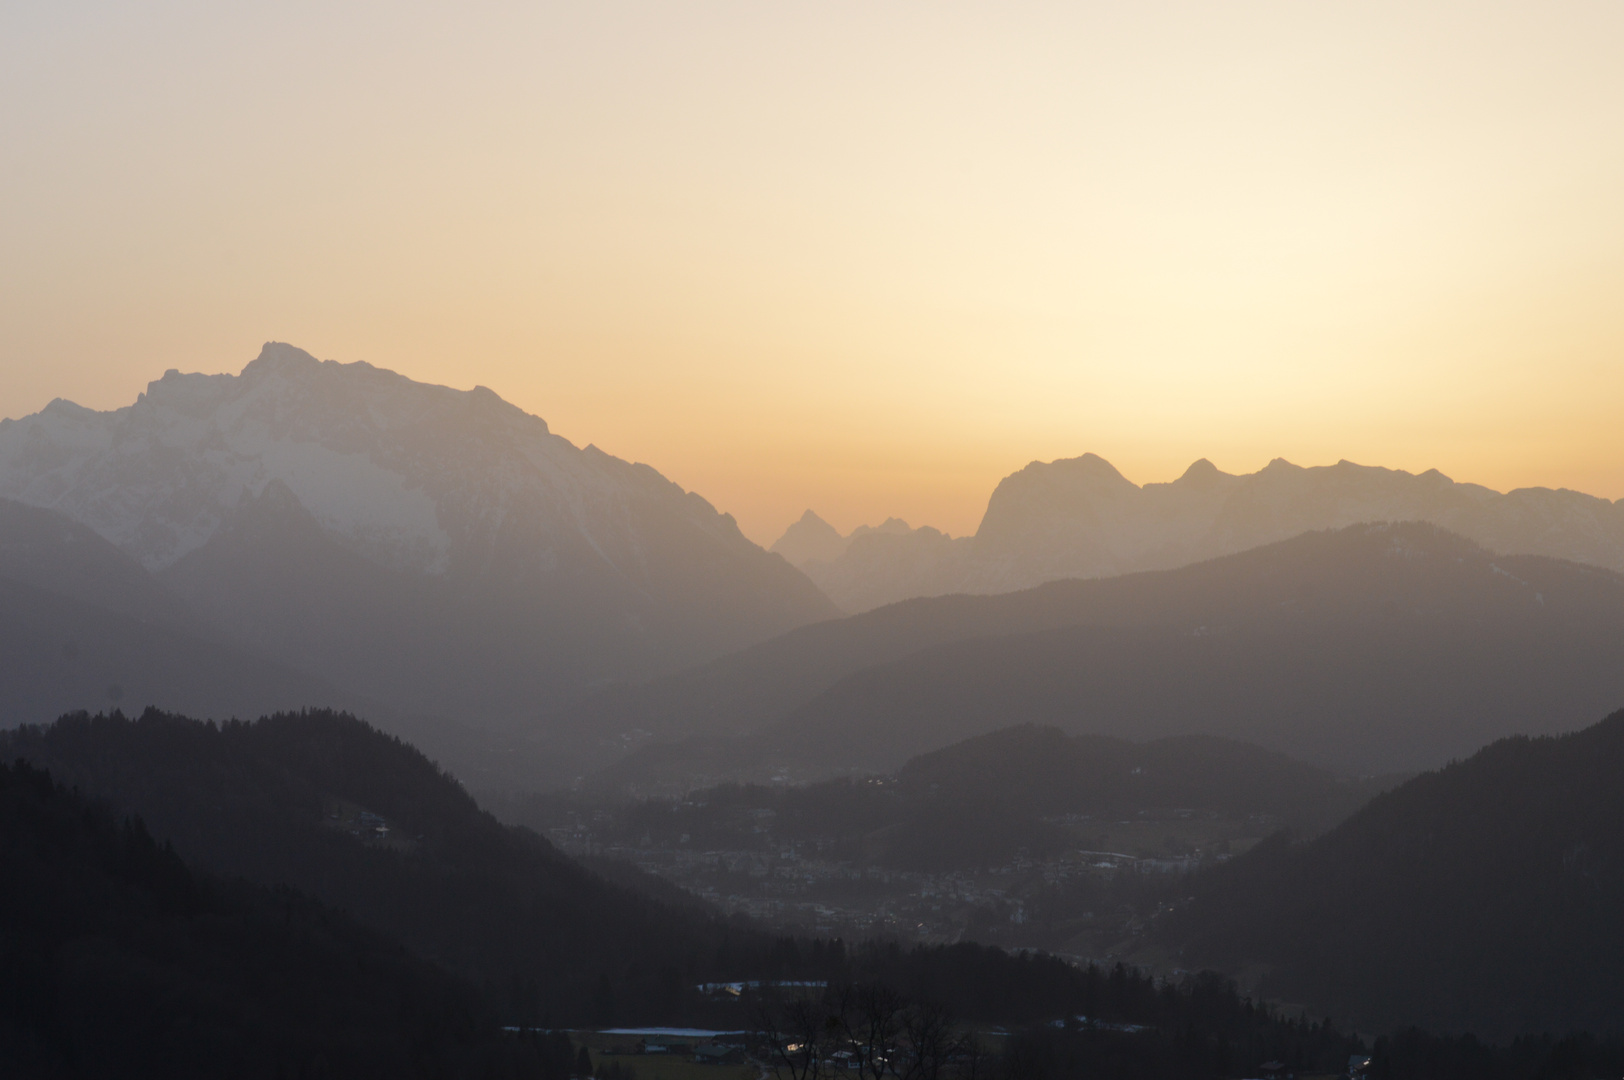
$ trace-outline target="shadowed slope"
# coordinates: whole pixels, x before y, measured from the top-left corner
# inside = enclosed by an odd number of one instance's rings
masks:
[[[1390,772],[1429,766],[1535,722],[1545,731],[1569,730],[1624,695],[1624,580],[1609,572],[1540,557],[1500,557],[1431,526],[1410,524],[1318,533],[1181,569],[1097,580],[1056,582],[1020,593],[912,601],[799,631],[689,673],[601,696],[582,710],[583,721],[639,727],[661,736],[745,734],[705,746],[693,771],[717,779],[770,765],[791,765],[806,775],[849,769],[889,770],[913,755],[1021,720],[1135,739],[1204,732],[1250,741],[1343,771]],[[674,750],[650,748],[646,753],[671,758]]]
[[[677,911],[593,876],[535,834],[502,826],[416,750],[349,717],[327,713],[288,715],[218,726],[149,711],[140,718],[68,716],[46,729],[24,728],[0,739],[0,756],[26,758],[129,812],[138,813],[186,859],[211,872],[302,889],[452,970],[496,987],[527,986],[512,1020],[578,1023],[654,1018],[674,1012],[693,981],[739,974],[711,968],[730,940],[755,941],[694,910]]]
[[[139,821],[123,820],[54,783],[48,774],[21,764],[0,767],[0,1049],[7,1076],[106,1078],[334,1075],[369,1077],[488,1075],[486,1068],[537,1068],[500,1042],[473,989],[333,911],[294,893],[196,877],[170,850],[155,845]]]
[[[1271,840],[1202,883],[1196,901],[1165,928],[1165,937],[1183,946],[1184,963],[1268,966],[1262,991],[1310,1003],[1371,1026],[1414,1023],[1499,1037],[1526,1031],[1617,1031],[1624,1006],[1624,937],[1617,918],[1624,891],[1624,715],[1618,712],[1600,724],[1561,738],[1511,738],[1377,798],[1341,826],[1304,846]]]

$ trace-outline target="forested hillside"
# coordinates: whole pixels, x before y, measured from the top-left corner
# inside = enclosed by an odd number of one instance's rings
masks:
[[[891,776],[826,781],[802,786],[724,785],[689,793],[679,800],[618,798],[611,770],[604,786],[580,794],[580,805],[592,808],[592,834],[598,843],[632,843],[641,837],[656,845],[730,849],[813,843],[827,856],[852,862],[927,871],[998,867],[1021,855],[1040,859],[1095,845],[1089,819],[1144,818],[1255,819],[1258,831],[1287,827],[1314,834],[1345,818],[1390,781],[1348,779],[1255,746],[1207,736],[1185,736],[1139,743],[1103,736],[1071,736],[1053,727],[1018,725],[914,758]],[[571,797],[555,794],[505,804],[510,818],[549,827],[570,820]]]
[[[1557,738],[1510,737],[1437,772],[1425,774],[1376,799],[1339,827],[1304,845],[1278,837],[1194,884],[1195,900],[1169,922],[1164,937],[1182,949],[1183,964],[1266,971],[1260,991],[1331,1010],[1377,1031],[1403,1022],[1494,1037],[1544,1030],[1618,1031],[1624,1011],[1624,937],[1618,918],[1624,893],[1624,711],[1579,733]]]
[[[533,833],[507,828],[480,810],[461,787],[415,749],[346,715],[316,712],[217,725],[150,711],[138,718],[71,716],[45,728],[25,728],[0,737],[0,757],[28,759],[125,812],[137,813],[186,860],[213,873],[298,888],[484,987],[512,1022],[586,1023],[645,1018],[676,1012],[694,983],[713,978],[740,978],[751,951],[765,949],[766,937],[691,909],[677,910],[594,876]],[[738,943],[739,965],[727,959]]]
[[[123,818],[54,782],[48,773],[21,763],[0,766],[0,1071],[8,1077],[135,1078],[459,1077],[516,1069],[545,1076],[533,1042],[501,1038],[474,987],[439,970],[345,915],[290,889],[225,882],[196,875],[168,847],[155,843],[139,820]]]

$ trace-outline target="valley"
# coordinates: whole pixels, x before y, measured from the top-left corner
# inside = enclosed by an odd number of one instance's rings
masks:
[[[1624,1076],[1624,71],[1624,3],[771,3],[0,3],[0,1080],[1621,1080]]]
[[[1012,521],[1032,521],[1052,556],[1096,543],[1042,521],[1077,512],[1079,475],[1120,495],[1113,536],[1132,544],[1148,522],[1193,537],[1180,491],[1133,488],[1097,459],[1024,470],[990,506],[984,544],[1011,544],[1000,574],[952,595],[909,595],[908,545],[925,545],[936,574],[973,546],[896,520],[843,537],[808,516],[786,553],[812,557],[806,573],[744,539],[729,518],[652,470],[568,443],[488,391],[453,391],[272,343],[238,376],[164,376],[135,405],[103,414],[62,403],[0,429],[0,751],[22,771],[0,777],[1,854],[28,884],[10,917],[56,951],[23,957],[31,994],[77,1000],[52,966],[149,917],[172,920],[202,966],[163,969],[201,1027],[210,969],[228,952],[234,1029],[254,1010],[284,1008],[306,1065],[328,1036],[265,978],[310,979],[336,948],[358,957],[357,979],[332,989],[375,1004],[392,978],[443,1023],[421,1058],[458,1077],[503,1060],[554,1080],[589,1068],[598,1080],[796,1070],[794,1045],[908,1080],[881,1058],[959,1076],[986,1050],[1014,1080],[1024,1060],[1158,1053],[1218,1078],[1287,1058],[1331,1071],[1352,1052],[1475,1059],[1471,1043],[1388,1044],[1312,1019],[1328,1010],[1377,1035],[1407,1022],[1505,1037],[1577,1023],[1602,1034],[1621,992],[1604,968],[1617,945],[1604,917],[1619,896],[1610,788],[1624,688],[1624,578],[1608,567],[1609,506],[1587,504],[1585,530],[1553,525],[1537,544],[1481,523],[1538,504],[1559,518],[1581,503],[1352,467],[1181,479],[1226,495],[1212,533],[1140,565],[1044,561]],[[42,1061],[84,1057],[79,1004],[33,1015],[18,1046]],[[53,858],[103,891],[78,897],[30,860],[55,849],[28,830],[77,815],[92,823]],[[875,557],[903,579],[864,578],[898,602],[864,608],[832,585],[830,566]],[[623,1035],[674,1024],[744,1040],[672,1048]],[[1283,499],[1304,508],[1243,529],[1244,507]],[[144,931],[115,941],[119,965],[151,963]],[[275,945],[273,912],[327,936]],[[1410,505],[1423,489],[1450,505],[1450,532]],[[1473,891],[1508,899],[1479,905],[1479,929],[1449,923]],[[348,1030],[400,1044],[395,1022],[375,1013]],[[1342,522],[1393,508],[1424,520]],[[119,1030],[132,1045],[169,1046],[164,1035]],[[1171,1024],[1206,1034],[1174,1046]],[[220,936],[216,915],[251,930]]]
[[[1080,846],[1072,850],[1035,856],[1019,851],[1005,864],[940,871],[907,870],[840,855],[856,844],[833,837],[807,842],[775,842],[770,821],[750,817],[752,836],[627,837],[612,812],[556,810],[546,817],[566,822],[544,830],[558,848],[574,856],[621,860],[678,886],[727,913],[743,913],[781,931],[801,935],[858,939],[875,936],[936,945],[975,941],[1017,950],[1036,949],[1084,962],[1108,963],[1131,954],[1149,919],[1180,891],[1177,878],[1244,852],[1281,824],[1263,815],[1241,820],[1173,812],[1126,821],[1092,821],[1085,814],[1056,824]]]
[[[620,860],[672,883],[726,912],[746,914],[784,932],[860,940],[875,936],[920,943],[982,942],[1012,949],[1037,949],[1083,962],[1108,963],[1135,952],[1152,921],[1185,893],[1189,876],[1224,863],[1284,829],[1309,837],[1332,827],[1401,777],[1345,779],[1250,746],[1207,739],[1174,739],[1142,744],[1026,726],[982,736],[907,762],[896,774],[801,785],[725,785],[667,799],[617,800],[587,794],[485,799],[501,817],[540,831],[563,851],[583,858]]]

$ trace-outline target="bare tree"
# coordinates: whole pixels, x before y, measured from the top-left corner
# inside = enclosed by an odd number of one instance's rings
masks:
[[[802,995],[783,1000],[761,999],[757,1009],[757,1026],[769,1050],[770,1062],[776,1075],[782,1077],[787,1074],[788,1080],[818,1080],[824,1069],[825,1041],[831,1018],[823,1004]]]
[[[904,1011],[909,1003],[901,994],[878,982],[844,986],[836,991],[834,1015],[850,1050],[857,1058],[860,1076],[868,1080],[884,1080],[887,1073],[893,1071],[898,1039],[902,1032]]]
[[[953,1042],[950,1053],[956,1061],[956,1073],[960,1080],[988,1080],[995,1075],[996,1059],[987,1049],[975,1031],[971,1030],[960,1034]]]
[[[902,1044],[894,1056],[892,1071],[901,1080],[936,1080],[942,1076],[950,1058],[957,1048],[950,1015],[945,1007],[934,1003],[920,1003],[910,1007],[903,1013],[901,1021]]]

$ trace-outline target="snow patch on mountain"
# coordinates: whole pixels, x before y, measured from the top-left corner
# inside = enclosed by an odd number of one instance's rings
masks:
[[[321,364],[295,349],[266,347],[274,362],[251,367],[240,376],[167,373],[128,407],[101,413],[59,399],[34,415],[0,427],[0,495],[60,511],[89,526],[154,571],[167,567],[208,541],[231,510],[274,480],[282,481],[327,530],[370,557],[390,566],[438,572],[446,568],[451,542],[431,493],[390,460],[389,447],[378,436],[409,425],[410,414],[385,395],[366,403],[370,430],[357,430],[349,419],[328,415],[333,424],[312,426],[295,418],[315,399],[340,387],[337,380],[319,380]]]

